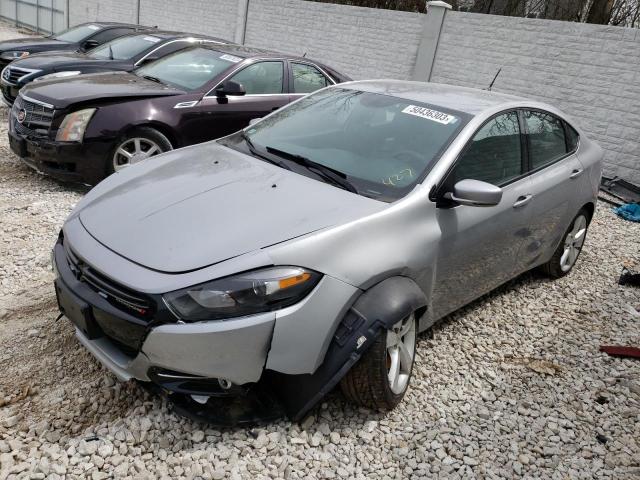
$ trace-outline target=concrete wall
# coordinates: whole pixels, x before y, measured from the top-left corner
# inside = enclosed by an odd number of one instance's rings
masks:
[[[323,61],[355,78],[410,78],[423,30],[424,15],[413,13],[293,0],[250,0],[245,44],[302,55],[306,52],[309,57]]]
[[[503,68],[492,90],[535,98],[556,105],[572,116],[606,151],[606,174],[619,175],[640,185],[640,30],[624,28],[532,19],[523,19],[448,11],[446,15],[430,81],[481,88],[487,88],[498,69]]]

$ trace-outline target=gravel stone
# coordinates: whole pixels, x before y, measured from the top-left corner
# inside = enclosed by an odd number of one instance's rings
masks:
[[[0,479],[155,479],[336,478],[373,479],[466,478],[640,479],[640,365],[637,361],[610,357],[598,351],[601,344],[640,345],[640,295],[637,288],[616,284],[623,264],[637,269],[640,264],[640,225],[613,216],[608,205],[599,204],[576,268],[567,276],[553,282],[536,273],[527,273],[448,317],[419,338],[412,383],[402,403],[394,411],[384,414],[350,406],[338,391],[333,392],[299,425],[283,419],[254,429],[218,429],[177,416],[162,399],[152,396],[134,382],[119,383],[79,344],[67,319],[58,317],[49,259],[50,249],[64,220],[88,189],[54,181],[27,168],[9,151],[6,129],[7,107],[0,106],[0,403]],[[0,22],[0,40],[20,36],[12,26]]]

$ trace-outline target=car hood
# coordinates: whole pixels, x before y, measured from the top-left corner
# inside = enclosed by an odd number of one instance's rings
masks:
[[[388,204],[360,196],[319,181],[292,172],[212,142],[208,142],[153,158],[113,175],[92,190],[74,212],[90,235],[107,248],[137,264],[160,272],[181,273],[199,269],[329,227],[360,218],[386,208]]]
[[[61,49],[69,48],[71,44],[50,38],[24,37],[26,38],[13,39],[0,42],[0,52],[17,50],[30,51],[40,51],[46,49],[58,48]]]
[[[36,53],[23,59],[14,60],[11,65],[19,68],[48,70],[52,70],[56,71],[61,69],[65,70],[76,65],[84,66],[85,65],[104,64],[111,61],[102,59],[94,59],[81,52],[53,51],[55,52]]]
[[[37,100],[51,104],[60,109],[65,108],[73,104],[93,100],[139,97],[146,97],[176,95],[185,94],[185,91],[157,83],[126,72],[108,72],[84,75],[68,78],[64,78],[31,83],[24,88],[24,94]]]

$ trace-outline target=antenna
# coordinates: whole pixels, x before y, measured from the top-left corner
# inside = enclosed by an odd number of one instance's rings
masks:
[[[489,86],[487,90],[490,91],[491,91],[492,88],[497,79],[501,72],[502,68],[502,66],[497,72]]]
[[[305,58],[307,54],[306,50],[302,56],[304,58]]]

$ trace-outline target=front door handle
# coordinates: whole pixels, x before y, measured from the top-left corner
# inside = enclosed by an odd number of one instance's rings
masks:
[[[581,169],[574,169],[569,178],[572,179],[574,179],[578,177],[583,173],[583,169],[579,168]]]
[[[520,196],[513,205],[513,208],[519,208],[526,205],[527,204],[532,200],[533,196],[533,195],[529,194],[528,195]]]

